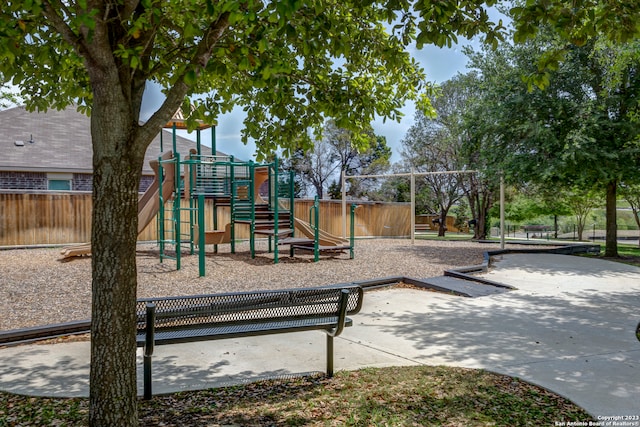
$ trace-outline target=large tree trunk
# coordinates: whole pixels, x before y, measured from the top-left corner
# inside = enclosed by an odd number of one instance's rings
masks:
[[[134,426],[138,424],[137,405],[135,325],[136,319],[135,305],[137,284],[136,265],[137,216],[138,191],[144,150],[135,140],[136,124],[132,123],[130,111],[122,111],[123,102],[116,102],[107,94],[94,100],[91,124],[94,155],[93,208],[92,231],[92,314],[91,337],[90,410],[90,425],[95,426]]]
[[[473,239],[476,240],[482,240],[487,239],[489,229],[487,220],[489,211],[493,204],[493,197],[488,185],[484,186],[472,180],[471,183],[471,188],[468,194],[468,198],[470,207],[473,217],[476,221]]]
[[[476,223],[474,231],[474,240],[482,240],[487,239],[489,230],[488,223],[489,211],[492,206],[492,198],[490,194],[478,194],[477,211],[475,215]]]
[[[617,211],[616,207],[617,197],[617,181],[614,180],[606,184],[606,236],[605,257],[618,257],[617,244]]]
[[[582,241],[583,239],[584,228],[585,228],[586,217],[583,219],[579,219],[577,222],[577,239],[578,241]]]

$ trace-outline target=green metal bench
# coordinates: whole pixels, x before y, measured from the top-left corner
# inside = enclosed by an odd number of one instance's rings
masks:
[[[344,327],[352,326],[353,321],[346,316],[358,313],[362,307],[363,289],[356,285],[339,286],[202,295],[191,296],[139,299],[137,303],[137,345],[144,348],[144,399],[152,399],[152,358],[155,345],[161,345],[200,341],[314,330],[321,330],[327,333],[327,376],[333,376],[333,338],[340,335]]]

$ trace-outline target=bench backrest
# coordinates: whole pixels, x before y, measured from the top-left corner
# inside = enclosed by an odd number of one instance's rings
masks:
[[[144,332],[146,327],[146,303],[155,303],[155,328],[158,332],[163,329],[186,329],[210,324],[223,325],[238,325],[248,323],[330,317],[337,316],[342,290],[346,289],[349,293],[346,315],[358,314],[362,306],[363,289],[356,285],[344,285],[346,286],[308,288],[200,295],[179,297],[151,298],[139,299],[137,303],[137,332]]]

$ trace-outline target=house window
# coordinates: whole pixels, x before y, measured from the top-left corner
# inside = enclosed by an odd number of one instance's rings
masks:
[[[47,189],[51,191],[70,191],[71,189],[72,174],[58,173],[47,173]]]

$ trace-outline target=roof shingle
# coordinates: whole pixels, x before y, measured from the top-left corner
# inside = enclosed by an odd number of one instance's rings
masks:
[[[74,105],[62,110],[50,110],[46,112],[27,112],[24,107],[16,107],[0,111],[0,171],[53,172],[92,173],[92,152],[90,128],[90,118],[76,110]],[[149,160],[156,159],[160,151],[160,133],[148,147],[142,174],[154,174],[149,166]],[[197,147],[195,142],[178,135],[176,139],[177,150],[183,157],[192,148]],[[167,150],[172,148],[172,131],[163,130],[163,148]],[[16,145],[16,141],[24,142],[23,146]]]

